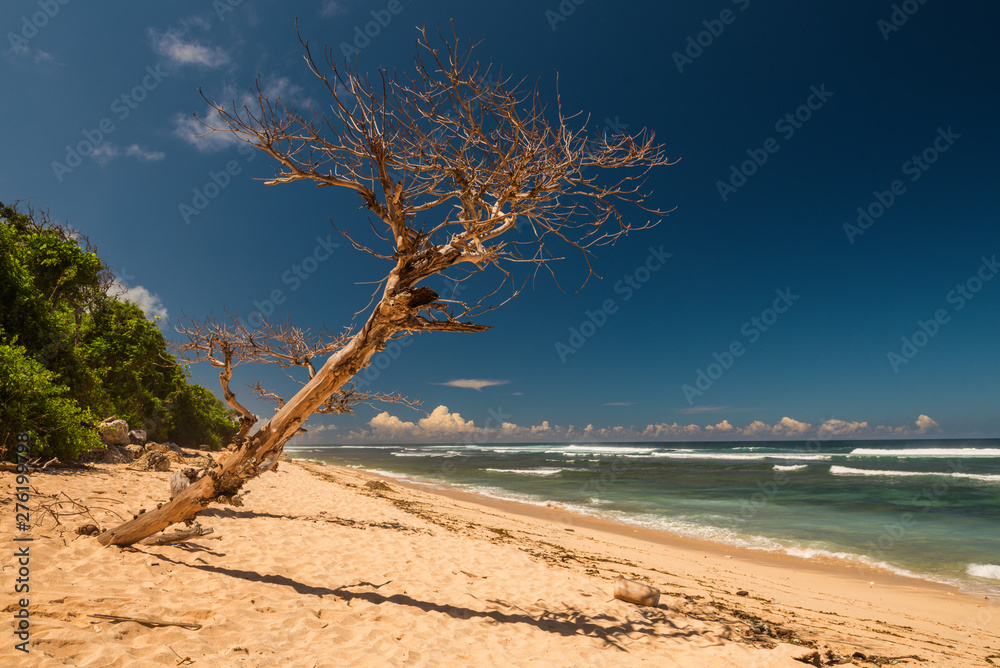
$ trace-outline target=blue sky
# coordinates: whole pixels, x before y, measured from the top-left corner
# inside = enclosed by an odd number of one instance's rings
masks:
[[[552,93],[557,70],[563,106],[589,115],[588,130],[651,128],[678,164],[657,169],[649,179],[650,204],[674,211],[657,226],[603,250],[594,265],[601,277],[580,288],[583,263],[571,257],[558,269],[563,291],[544,275],[512,302],[482,318],[486,334],[424,334],[378,358],[366,377],[367,387],[420,399],[423,409],[360,407],[356,416],[316,416],[307,424],[312,442],[401,440],[858,438],[998,436],[1000,297],[998,152],[1000,142],[995,3],[902,2],[766,3],[750,0],[703,2],[542,2],[468,3],[449,0],[282,2],[227,0],[146,4],[107,2],[98,10],[78,0],[10,0],[1,7],[4,141],[0,161],[0,201],[23,200],[86,233],[150,315],[203,317],[228,310],[246,317],[280,292],[274,315],[307,327],[341,330],[366,303],[387,266],[350,248],[329,221],[362,234],[369,228],[355,196],[301,183],[264,187],[275,166],[221,134],[197,138],[207,106],[197,90],[220,102],[242,101],[258,74],[267,90],[297,104],[324,104],[324,94],[305,67],[293,23],[311,43],[354,54],[362,71],[411,68],[417,25],[446,26],[453,18],[461,37],[479,42],[478,55]],[[237,389],[257,378],[287,396],[295,386],[271,368],[240,367]],[[476,298],[479,283],[458,294],[442,279],[427,284],[443,295]],[[216,376],[209,367],[191,367],[193,378],[218,392]],[[249,407],[266,418],[271,406],[248,397]]]

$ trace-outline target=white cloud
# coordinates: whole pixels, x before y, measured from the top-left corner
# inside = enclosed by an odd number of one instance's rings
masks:
[[[939,424],[934,420],[925,414],[921,414],[915,422],[918,428],[918,433],[926,433],[931,430],[939,428]]]
[[[118,148],[108,142],[103,142],[95,147],[89,156],[103,166],[118,156]]]
[[[320,9],[320,15],[325,18],[331,17],[348,11],[344,0],[324,0]]]
[[[705,427],[705,430],[710,433],[718,432],[723,433],[734,431],[734,427],[727,420],[723,420],[723,421],[715,425],[710,425]]]
[[[109,142],[104,142],[95,147],[90,157],[102,165],[103,165],[123,155],[127,157],[133,157],[143,161],[159,161],[165,159],[165,153],[158,151],[150,151],[135,144],[128,146],[123,152],[115,145]]]
[[[142,286],[129,287],[118,279],[109,289],[109,294],[118,295],[120,299],[131,302],[139,306],[150,320],[159,318],[157,325],[165,324],[168,318],[168,313],[159,296]]]
[[[378,414],[368,422],[368,428],[351,432],[344,440],[358,442],[452,442],[464,440],[480,443],[495,442],[526,442],[534,441],[563,442],[579,440],[605,442],[653,441],[713,441],[789,439],[796,440],[842,438],[846,439],[870,437],[876,434],[885,434],[900,437],[913,436],[937,427],[937,422],[922,414],[916,423],[917,429],[910,427],[872,426],[866,421],[827,420],[818,427],[786,416],[773,425],[757,419],[743,426],[735,426],[727,420],[703,427],[696,424],[662,423],[639,428],[628,426],[595,427],[592,423],[581,429],[553,424],[547,419],[536,425],[523,426],[508,421],[496,426],[488,418],[483,428],[440,405],[427,417],[413,422],[404,421],[386,411]]]
[[[200,152],[216,152],[241,143],[247,139],[253,139],[252,135],[242,135],[229,130],[216,108],[210,105],[196,117],[189,113],[177,113],[174,119],[174,135],[194,147]],[[315,106],[315,102],[309,98],[301,96],[302,88],[292,82],[286,77],[279,77],[263,81],[261,93],[273,103],[280,98],[284,104],[291,108],[296,106],[304,108]],[[239,95],[234,87],[228,85],[216,100],[216,104],[228,110],[238,110],[259,108],[260,103],[255,93],[248,89]],[[248,120],[244,114],[241,118]]]
[[[814,430],[811,424],[798,421],[788,417],[783,417],[774,428],[775,435],[804,438]]]
[[[161,34],[151,27],[147,32],[154,52],[169,59],[174,63],[180,65],[199,65],[213,69],[230,63],[229,55],[221,47],[209,47],[194,41],[185,41],[184,32],[176,29],[170,29]]]
[[[165,159],[165,153],[158,151],[150,151],[135,144],[132,144],[126,148],[125,156],[134,157],[144,161],[159,161]]]
[[[860,422],[848,422],[841,420],[831,419],[825,421],[818,429],[821,438],[829,438],[835,436],[855,436],[871,430],[868,421]]]
[[[473,389],[480,391],[485,387],[507,384],[511,381],[503,380],[496,381],[492,380],[470,379],[457,379],[442,383],[435,383],[441,385],[469,389]]]

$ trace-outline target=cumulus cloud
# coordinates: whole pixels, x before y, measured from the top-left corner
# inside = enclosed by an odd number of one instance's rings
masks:
[[[705,427],[705,430],[710,433],[724,433],[733,431],[734,427],[727,420],[723,420],[723,421],[715,425],[710,425]]]
[[[830,438],[836,436],[855,436],[870,430],[868,421],[860,422],[851,422],[835,419],[828,419],[818,429],[820,438]]]
[[[149,319],[157,320],[158,324],[167,322],[168,313],[159,296],[151,292],[143,286],[130,287],[117,280],[110,290],[114,294],[118,294],[120,299],[131,302],[139,306]]]
[[[442,383],[435,383],[441,385],[475,390],[480,391],[485,387],[507,384],[511,381],[504,380],[492,380],[470,379],[457,379]]]
[[[827,420],[818,426],[786,416],[773,425],[758,419],[742,426],[733,425],[727,420],[705,426],[694,424],[667,423],[651,424],[643,428],[628,426],[595,427],[592,423],[581,429],[554,424],[546,419],[535,425],[521,425],[508,421],[499,422],[489,417],[481,427],[441,405],[425,418],[412,422],[402,420],[386,411],[378,414],[368,422],[368,428],[351,432],[345,440],[360,442],[450,442],[465,440],[479,443],[494,442],[528,442],[532,441],[565,442],[578,440],[603,442],[676,441],[789,440],[866,438],[876,434],[900,436],[913,436],[937,427],[937,423],[923,414],[916,422],[916,427],[871,426],[867,421]]]
[[[193,40],[185,40],[184,30],[170,29],[161,34],[151,27],[147,32],[153,49],[157,54],[167,58],[177,65],[198,65],[210,68],[216,68],[230,63],[230,57],[222,47],[210,47]]]
[[[924,414],[920,414],[915,423],[918,428],[918,433],[926,433],[931,430],[938,429],[939,425],[935,420]]]

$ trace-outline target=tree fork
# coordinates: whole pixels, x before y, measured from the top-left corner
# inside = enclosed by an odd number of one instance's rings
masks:
[[[405,329],[423,329],[422,323],[416,320],[415,312],[430,305],[427,298],[434,292],[423,289],[412,290],[397,290],[387,287],[382,298],[363,328],[349,340],[346,346],[329,357],[315,376],[217,470],[214,469],[163,506],[96,536],[101,545],[131,545],[176,523],[192,519],[219,496],[234,496],[244,483],[260,474],[265,462],[279,455],[285,443],[296,433],[303,422],[325,401],[347,383],[394,334]],[[453,325],[445,328],[457,331],[484,331],[486,326],[438,320],[437,325]],[[388,285],[399,285],[394,271]]]

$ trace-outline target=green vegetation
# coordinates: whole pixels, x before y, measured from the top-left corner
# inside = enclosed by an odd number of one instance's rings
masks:
[[[100,445],[94,426],[101,418],[114,415],[127,421],[131,428],[143,428],[151,440],[218,447],[227,443],[237,431],[223,404],[204,387],[188,384],[185,372],[167,351],[167,343],[154,322],[149,321],[139,307],[109,294],[116,281],[86,240],[66,227],[52,224],[43,216],[27,215],[0,203],[0,458],[11,458],[18,431],[33,433],[32,455],[72,459]]]

